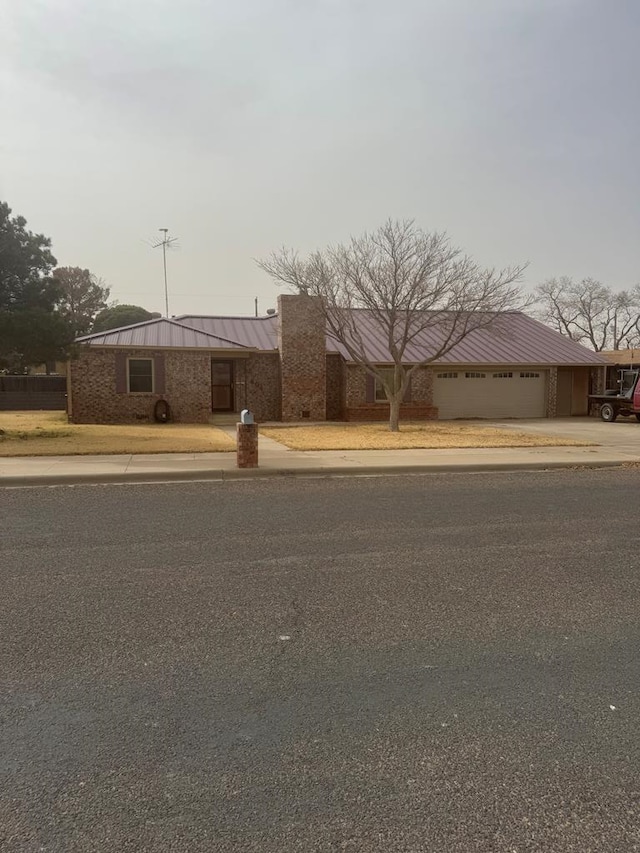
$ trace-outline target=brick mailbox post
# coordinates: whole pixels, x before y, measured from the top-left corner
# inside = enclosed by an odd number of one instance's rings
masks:
[[[254,423],[253,415],[248,410],[244,410],[241,414],[241,422],[237,423],[237,468],[254,468],[258,467],[258,425]]]

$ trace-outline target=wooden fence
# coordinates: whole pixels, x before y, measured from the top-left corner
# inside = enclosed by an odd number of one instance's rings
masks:
[[[67,396],[66,377],[62,376],[34,375],[17,376],[13,375],[0,375],[0,410],[11,410],[15,411],[24,410],[66,410],[67,404]]]

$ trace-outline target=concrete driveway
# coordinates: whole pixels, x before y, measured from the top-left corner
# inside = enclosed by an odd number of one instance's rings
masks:
[[[573,438],[597,443],[603,447],[610,447],[623,454],[636,458],[640,449],[640,425],[635,418],[621,418],[613,423],[606,423],[595,417],[577,417],[558,419],[533,419],[498,421],[492,422],[491,425],[518,430],[568,438]]]

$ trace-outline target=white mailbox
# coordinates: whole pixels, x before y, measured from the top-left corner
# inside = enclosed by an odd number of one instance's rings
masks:
[[[247,409],[241,410],[240,417],[241,423],[247,425],[254,424],[254,417],[252,412]]]

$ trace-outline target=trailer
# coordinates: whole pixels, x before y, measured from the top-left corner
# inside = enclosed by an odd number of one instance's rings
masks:
[[[589,394],[589,400],[599,406],[600,417],[606,422],[614,422],[618,416],[635,416],[640,423],[640,385],[639,380],[640,370],[620,370],[616,389],[605,390],[604,394]]]

